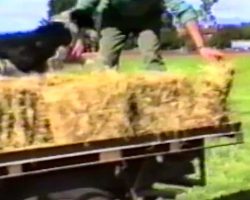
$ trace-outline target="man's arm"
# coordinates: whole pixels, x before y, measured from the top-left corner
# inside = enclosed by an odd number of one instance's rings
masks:
[[[205,46],[204,38],[203,37],[198,25],[197,21],[198,17],[196,12],[193,7],[184,0],[164,0],[167,9],[180,24],[185,27],[195,44],[198,49]]]
[[[197,22],[198,17],[196,12],[193,7],[184,0],[164,0],[166,6],[168,11],[172,14],[173,14],[174,18],[179,21],[180,24],[185,27],[192,39],[195,44],[198,51],[201,56],[206,59],[210,61],[217,61],[223,59],[224,59],[224,54],[218,50],[209,48],[210,47],[206,47],[205,42],[203,38],[203,36],[199,28],[199,26]]]

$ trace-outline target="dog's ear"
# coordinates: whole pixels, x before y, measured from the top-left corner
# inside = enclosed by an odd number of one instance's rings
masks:
[[[44,19],[41,19],[39,23],[40,23],[41,26],[44,26],[49,24],[51,22],[47,19],[43,18]]]

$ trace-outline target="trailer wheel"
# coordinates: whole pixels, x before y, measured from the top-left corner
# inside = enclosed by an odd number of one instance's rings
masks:
[[[94,197],[86,199],[87,198],[85,198],[81,200],[110,200],[104,197],[98,196],[95,197]]]
[[[97,189],[91,189],[93,188],[86,190],[80,197],[75,200],[114,200],[114,199],[111,194],[105,191]]]

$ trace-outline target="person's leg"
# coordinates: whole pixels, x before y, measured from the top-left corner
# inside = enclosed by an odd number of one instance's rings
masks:
[[[157,70],[164,71],[166,70],[160,52],[160,45],[159,36],[157,32],[152,29],[146,29],[142,31],[141,31],[138,36],[138,46],[141,53],[142,54],[144,63],[147,70]]]
[[[156,17],[152,17],[152,19],[142,26],[142,28],[138,34],[138,46],[141,53],[142,54],[144,63],[147,70],[155,70],[166,71],[165,67],[160,51],[160,23],[160,18]]]
[[[118,68],[120,55],[123,48],[125,44],[128,34],[116,27],[106,27],[101,29],[101,37],[99,43],[99,53],[102,64],[103,64],[108,67],[113,68]]]

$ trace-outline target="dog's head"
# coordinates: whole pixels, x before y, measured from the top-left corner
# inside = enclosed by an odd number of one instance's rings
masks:
[[[70,30],[63,22],[51,21],[44,25],[39,27],[35,30],[35,33],[38,35],[36,36],[40,38],[45,41],[47,40],[52,46],[52,44],[56,46],[62,46],[60,45],[66,46],[70,44],[72,40],[72,36]]]

